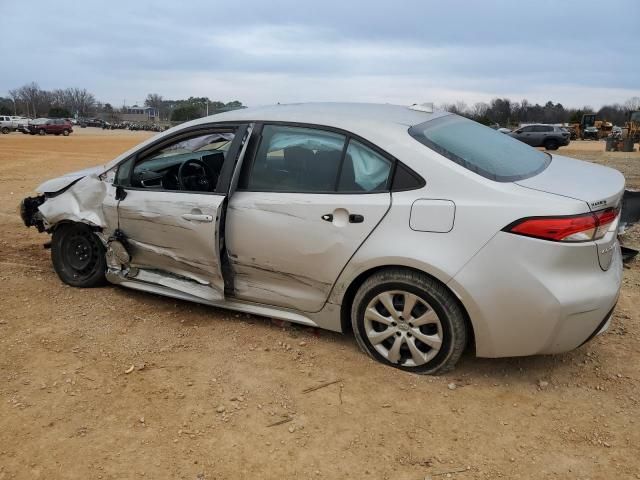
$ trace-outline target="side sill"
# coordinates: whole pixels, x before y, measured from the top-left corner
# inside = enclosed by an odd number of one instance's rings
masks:
[[[202,304],[271,318],[274,318],[313,327],[333,329],[329,326],[324,326],[318,325],[315,321],[308,317],[299,313],[289,310],[281,309],[270,306],[230,299],[212,300],[208,300],[163,286],[148,283],[125,278],[115,273],[107,272],[106,276],[108,281],[114,284],[138,290]]]

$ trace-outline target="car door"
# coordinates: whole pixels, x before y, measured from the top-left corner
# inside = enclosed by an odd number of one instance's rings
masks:
[[[377,149],[350,135],[313,126],[272,124],[263,126],[252,140],[252,162],[246,162],[237,191],[230,197],[225,232],[228,253],[233,275],[233,295],[239,299],[311,312],[319,311],[323,306],[335,282],[343,268],[384,216],[390,207],[389,181],[393,160]]]
[[[242,148],[250,129],[248,125],[201,127],[178,133],[156,146],[136,154],[119,167],[116,178],[120,191],[118,207],[119,229],[123,235],[131,257],[130,266],[137,280],[161,285],[200,298],[213,301],[224,298],[225,281],[222,273],[221,254],[224,244],[220,228],[231,174],[237,162],[241,160]]]
[[[534,126],[525,126],[516,131],[514,137],[521,141],[530,145],[532,145],[536,142],[534,131]]]

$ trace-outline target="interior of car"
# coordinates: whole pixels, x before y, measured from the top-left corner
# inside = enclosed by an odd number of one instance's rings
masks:
[[[181,140],[153,152],[136,163],[131,176],[131,187],[177,191],[214,192],[225,160],[225,156],[233,139],[233,133],[227,132],[209,133]]]

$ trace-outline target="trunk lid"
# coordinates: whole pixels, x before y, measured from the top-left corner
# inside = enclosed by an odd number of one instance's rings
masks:
[[[625,180],[623,175],[617,170],[592,163],[558,155],[554,155],[552,160],[548,167],[538,175],[514,182],[523,187],[571,198],[585,202],[590,211],[597,211],[620,206],[624,192]],[[604,237],[595,241],[599,262],[602,269],[606,270],[610,267],[617,241],[617,233],[619,219],[613,223]]]
[[[624,192],[625,179],[623,175],[617,170],[592,163],[553,154],[553,159],[547,168],[539,174],[529,178],[514,182],[524,187],[572,198],[586,202],[590,210],[595,211],[618,206]]]

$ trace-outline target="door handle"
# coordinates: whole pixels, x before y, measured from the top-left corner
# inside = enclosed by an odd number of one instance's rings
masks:
[[[204,214],[197,214],[187,213],[189,214],[184,214],[183,213],[182,218],[188,221],[203,222],[205,222],[209,223],[213,221],[213,216]]]
[[[349,214],[348,219],[349,223],[363,223],[364,221],[364,216],[359,214]],[[321,216],[321,219],[325,221],[332,222],[334,218],[334,214],[325,214]]]

